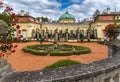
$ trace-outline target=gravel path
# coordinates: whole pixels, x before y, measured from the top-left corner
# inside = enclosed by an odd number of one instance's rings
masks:
[[[12,68],[19,71],[26,71],[39,70],[44,68],[44,67],[52,64],[59,60],[64,59],[70,59],[82,62],[83,63],[87,63],[92,62],[94,61],[103,59],[107,57],[107,46],[98,44],[96,42],[82,43],[72,43],[60,42],[60,44],[64,44],[62,43],[68,44],[80,46],[85,46],[91,48],[92,52],[88,54],[81,55],[65,56],[57,57],[59,56],[36,56],[28,53],[24,53],[22,50],[23,47],[29,45],[35,44],[39,44],[39,42],[29,42],[25,43],[18,43],[17,42],[18,46],[15,53],[14,53],[7,58],[8,62],[12,64]],[[45,42],[42,44],[46,44],[51,43],[53,42]]]

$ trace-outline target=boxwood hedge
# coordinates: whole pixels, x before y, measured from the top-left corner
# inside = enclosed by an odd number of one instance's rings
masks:
[[[64,56],[77,55],[89,53],[91,52],[90,48],[81,46],[75,46],[64,44],[58,45],[58,48],[56,49],[52,48],[53,44],[44,44],[40,45],[33,45],[27,46],[23,48],[23,51],[29,53],[36,55],[41,55],[42,56],[50,54],[50,56]],[[72,50],[70,49],[75,48]]]
[[[44,56],[49,54],[49,50],[43,51],[39,51],[35,49],[31,49],[27,47],[24,47],[23,50],[24,52],[29,53],[36,55]]]

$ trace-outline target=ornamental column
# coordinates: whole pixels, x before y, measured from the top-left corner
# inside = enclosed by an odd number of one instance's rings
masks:
[[[46,41],[48,41],[48,30],[46,26]]]
[[[80,33],[78,28],[77,30],[77,40],[79,43],[80,39]]]
[[[68,29],[66,29],[65,36],[65,38],[66,36],[65,41],[68,42]]]
[[[58,40],[58,30],[56,28],[55,33],[54,41],[57,42]]]

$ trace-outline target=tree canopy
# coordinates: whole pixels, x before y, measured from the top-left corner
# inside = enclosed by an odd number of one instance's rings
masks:
[[[49,22],[49,19],[46,17],[38,17],[36,18],[40,21],[41,19],[41,22]]]

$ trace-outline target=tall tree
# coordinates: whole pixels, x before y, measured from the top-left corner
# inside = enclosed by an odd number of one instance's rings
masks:
[[[43,17],[38,17],[36,18],[40,21],[41,19],[41,22],[49,22],[49,19],[46,17],[45,17],[41,16]]]
[[[100,11],[98,9],[94,12],[93,17],[94,17],[98,16],[100,13]]]

